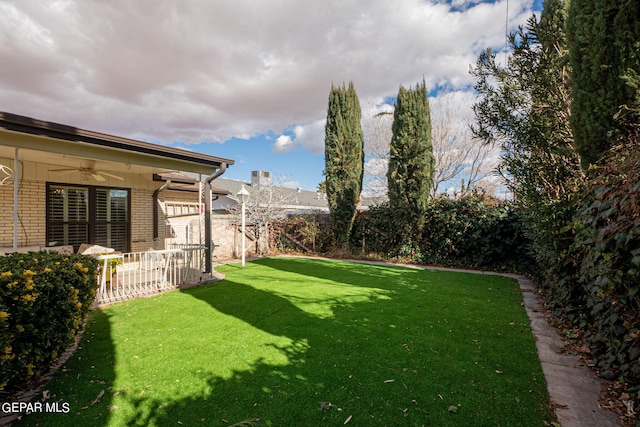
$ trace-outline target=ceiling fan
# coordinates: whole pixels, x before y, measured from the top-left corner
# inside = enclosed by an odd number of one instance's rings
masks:
[[[100,170],[95,169],[95,161],[90,160],[84,162],[85,166],[81,166],[76,168],[54,169],[48,170],[51,172],[58,172],[58,175],[67,175],[75,172],[79,172],[83,179],[89,179],[93,178],[97,181],[102,182],[106,181],[105,176],[108,177],[123,181],[124,179],[123,177],[116,175]]]

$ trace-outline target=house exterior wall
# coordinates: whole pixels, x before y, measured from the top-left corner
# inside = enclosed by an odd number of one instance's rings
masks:
[[[163,220],[162,215],[159,215],[158,226],[159,236],[156,242],[153,238],[153,211],[154,207],[153,194],[154,190],[150,189],[133,188],[131,191],[131,252],[142,252],[152,249],[156,250],[165,249],[163,244],[164,232]]]
[[[83,180],[78,173],[61,175],[48,169],[58,169],[46,164],[20,160],[18,204],[18,246],[37,249],[46,246],[46,194],[47,182],[65,184],[86,185],[130,189],[131,204],[130,209],[131,237],[131,250],[135,252],[153,249],[164,249],[164,238],[165,228],[163,215],[159,214],[159,239],[155,243],[153,237],[153,192],[163,184],[153,181],[150,175],[121,174],[125,181],[107,177],[106,181]],[[0,186],[0,249],[6,250],[13,247],[13,184]],[[13,169],[13,160],[1,158],[0,164]]]
[[[204,229],[201,230],[199,215],[193,215],[171,216],[167,211],[166,203],[199,203],[199,198],[198,193],[193,193],[173,191],[165,191],[159,194],[159,232],[163,237],[165,248],[171,248],[173,244],[184,244],[197,245],[201,244],[200,238],[204,239]]]
[[[154,241],[153,234],[153,211],[154,207],[153,192],[163,184],[152,181],[151,176],[146,176],[131,174],[122,174],[124,181],[106,177],[105,183],[81,179],[79,174],[61,175],[48,170],[58,168],[47,164],[25,161],[21,161],[19,174],[21,178],[19,182],[19,208],[18,247],[33,250],[38,250],[46,246],[46,200],[47,182],[62,184],[69,184],[99,186],[130,189],[131,252],[143,252],[152,249],[158,250],[170,248],[172,243],[182,243],[199,244],[200,237],[204,238],[204,230],[201,225],[199,214],[168,218],[165,209],[165,201],[191,203],[198,203],[198,194],[189,192],[163,191],[158,194],[158,239]],[[212,215],[213,258],[218,260],[235,258],[239,255],[241,243],[238,227],[232,225],[231,217],[227,215]],[[13,184],[0,186],[0,253],[11,251],[13,244]],[[255,242],[246,236],[247,257],[254,253]],[[0,164],[13,168],[13,159],[0,159]],[[175,231],[175,237],[167,236],[167,229]],[[191,238],[187,243],[187,228]]]
[[[18,216],[19,220],[18,229],[18,246],[23,247],[34,247],[45,246],[46,242],[45,232],[46,230],[45,214],[46,206],[46,183],[27,180],[23,180],[20,184],[18,197],[20,201],[27,201],[19,203],[18,210]],[[13,246],[13,209],[14,189],[12,184],[0,187],[0,247],[7,247],[9,248]]]

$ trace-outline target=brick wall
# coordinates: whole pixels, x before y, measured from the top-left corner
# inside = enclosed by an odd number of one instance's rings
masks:
[[[94,186],[98,185],[130,189],[131,201],[131,251],[145,251],[153,248],[160,249],[165,248],[163,243],[165,228],[164,216],[159,214],[159,239],[154,248],[153,233],[153,191],[162,184],[158,182],[153,182],[150,175],[122,174],[125,180],[121,181],[108,178],[105,183],[83,180],[78,174],[62,175],[50,171],[51,166],[46,164],[28,161],[21,161],[20,170],[19,197],[18,247],[46,247],[46,182],[64,183]],[[13,248],[13,184],[0,186],[0,248]],[[2,159],[1,163],[12,168],[13,164],[6,159]]]
[[[20,181],[18,198],[19,202],[18,217],[18,246],[46,246],[46,183],[27,180]],[[13,185],[0,186],[0,247],[13,247],[13,213],[14,207],[13,198]]]
[[[154,207],[153,198],[153,190],[147,189],[131,189],[131,248],[132,252],[139,252],[146,251],[150,249],[164,249],[163,241],[164,235],[164,221],[162,213],[159,216],[159,237],[158,241],[154,242],[153,235],[153,211]]]

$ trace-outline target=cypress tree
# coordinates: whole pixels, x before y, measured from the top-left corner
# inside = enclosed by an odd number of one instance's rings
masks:
[[[583,168],[597,162],[605,151],[610,148],[618,137],[618,129],[614,117],[622,105],[631,104],[635,98],[634,90],[623,77],[631,70],[638,70],[639,64],[640,16],[640,3],[636,0],[571,0],[567,25],[572,70],[573,98],[571,122],[576,145],[580,153]]]
[[[434,160],[431,137],[431,125],[430,112],[426,86],[424,80],[421,84],[417,84],[415,89],[400,87],[397,98],[392,127],[392,138],[390,144],[390,157],[387,175],[388,183],[388,196],[391,209],[394,214],[398,235],[404,242],[413,242],[418,241],[424,224],[429,194],[432,183]]]
[[[332,226],[337,243],[343,250],[348,248],[350,235],[356,213],[356,207],[359,201],[362,187],[364,164],[364,143],[361,125],[361,110],[358,97],[352,82],[346,87],[331,87],[325,130],[325,164],[326,192],[331,216]]]

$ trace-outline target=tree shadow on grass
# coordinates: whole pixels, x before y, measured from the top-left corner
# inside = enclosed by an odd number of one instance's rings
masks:
[[[115,350],[111,335],[109,315],[101,309],[91,311],[84,333],[77,349],[58,370],[51,381],[41,389],[50,396],[45,402],[50,405],[56,402],[60,412],[43,412],[26,415],[19,421],[14,422],[11,426],[54,426],[59,427],[85,425],[87,419],[91,419],[91,426],[110,425],[110,408],[112,397],[110,389],[114,382],[115,376],[114,368]],[[97,365],[89,365],[82,361],[95,357],[96,353],[101,363]],[[67,403],[69,411],[63,411]]]
[[[230,377],[210,376],[207,380],[208,393],[168,404],[141,397],[133,398],[139,410],[135,420],[128,425],[164,425],[172,421],[186,423],[198,421],[210,425],[230,424],[249,419],[260,419],[267,425],[331,425],[342,424],[349,415],[356,416],[363,422],[365,415],[369,419],[382,416],[381,410],[389,410],[393,394],[386,390],[384,380],[398,372],[398,366],[388,366],[386,361],[376,361],[377,346],[380,342],[368,323],[367,314],[379,301],[375,295],[367,301],[362,301],[355,304],[342,304],[332,300],[333,317],[319,317],[301,309],[287,299],[242,283],[226,280],[207,289],[203,288],[184,291],[194,297],[206,302],[215,310],[243,321],[275,337],[285,337],[291,340],[291,345],[266,344],[286,357],[286,364],[273,363],[262,359],[255,362],[246,370],[235,370]],[[395,345],[400,357],[406,352],[399,340]],[[386,388],[409,393],[392,386]],[[147,408],[160,408],[152,412]],[[378,325],[375,329],[389,326]],[[412,399],[405,399],[408,405]]]
[[[239,320],[275,338],[272,342],[259,344],[276,350],[284,357],[285,363],[259,358],[244,364],[239,360],[230,375],[222,376],[203,366],[197,375],[207,384],[201,393],[167,402],[141,395],[128,397],[136,408],[136,415],[127,425],[223,425],[260,420],[260,425],[355,425],[491,425],[528,423],[546,409],[535,406],[540,392],[545,393],[544,384],[531,394],[522,390],[534,388],[528,384],[516,386],[508,381],[498,385],[486,379],[496,375],[480,347],[469,340],[451,345],[454,335],[446,334],[451,325],[437,312],[422,309],[429,296],[412,290],[411,283],[400,293],[398,281],[372,279],[378,274],[355,273],[345,265],[329,263],[318,276],[354,286],[366,286],[364,276],[376,283],[365,298],[343,303],[340,298],[330,299],[331,314],[321,316],[303,308],[295,301],[265,288],[228,279],[208,286],[180,291],[208,304],[215,311]],[[303,263],[290,265],[291,260],[261,260],[260,265],[310,276]],[[482,370],[470,362],[456,362],[457,356],[471,353]],[[520,404],[509,404],[498,396],[515,395]],[[448,410],[451,405],[461,408],[458,415]],[[284,346],[276,337],[291,340]]]

